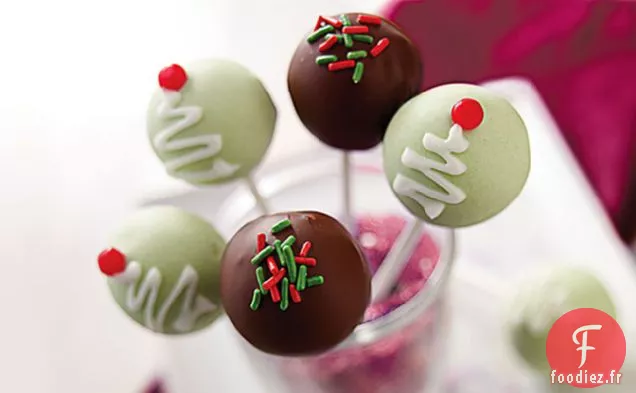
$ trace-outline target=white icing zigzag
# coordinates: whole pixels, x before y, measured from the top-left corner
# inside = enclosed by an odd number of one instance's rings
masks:
[[[173,152],[188,148],[198,148],[179,157],[165,162],[166,170],[173,176],[189,181],[208,181],[231,176],[239,169],[239,165],[232,164],[220,158],[214,160],[212,167],[206,170],[189,172],[179,171],[183,167],[211,158],[219,154],[222,148],[222,138],[220,134],[212,134],[195,136],[173,140],[172,138],[200,121],[203,115],[202,108],[191,106],[178,107],[182,97],[180,92],[164,91],[163,100],[158,104],[157,111],[159,118],[165,120],[178,119],[162,130],[158,132],[152,142],[156,150],[160,152]]]
[[[447,139],[442,139],[435,135],[430,133],[425,134],[422,141],[424,147],[428,150],[437,154],[442,158],[443,162],[422,156],[409,148],[405,149],[401,158],[402,164],[407,167],[420,172],[444,190],[444,192],[437,191],[417,182],[409,177],[399,174],[394,178],[393,188],[396,193],[414,200],[420,204],[430,219],[435,219],[445,210],[445,204],[458,204],[465,200],[466,194],[443,175],[462,175],[467,169],[466,165],[453,154],[468,150],[469,143],[464,137],[462,127],[456,124],[451,127]]]
[[[189,265],[185,266],[176,284],[155,315],[156,302],[162,279],[160,271],[155,267],[150,268],[136,291],[137,284],[142,274],[142,267],[137,261],[131,261],[127,266],[125,271],[112,278],[119,283],[128,285],[125,302],[125,306],[132,312],[137,312],[143,309],[144,315],[144,325],[155,332],[163,332],[165,327],[165,320],[169,311],[179,297],[185,292],[183,298],[179,315],[172,325],[173,329],[181,333],[189,332],[200,317],[216,310],[217,306],[205,297],[197,294],[198,282],[199,278],[195,269]]]

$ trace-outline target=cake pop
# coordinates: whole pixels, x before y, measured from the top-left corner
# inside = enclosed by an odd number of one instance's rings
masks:
[[[519,355],[531,366],[539,371],[547,371],[551,369],[546,357],[546,341],[552,325],[563,315],[572,310],[580,308],[593,308],[603,311],[616,319],[616,308],[607,290],[595,275],[583,269],[567,267],[563,267],[552,271],[545,277],[529,281],[525,287],[518,293],[512,305],[513,309],[509,322],[509,329],[513,345]]]
[[[234,327],[251,345],[264,352],[279,355],[308,355],[323,352],[335,346],[348,337],[357,325],[362,322],[370,297],[370,272],[362,252],[346,229],[334,218],[318,212],[289,212],[263,216],[245,225],[230,240],[222,257],[221,276],[221,297],[223,306]]]
[[[403,103],[418,93],[422,78],[422,68],[418,50],[408,37],[393,23],[379,16],[357,13],[348,13],[331,17],[320,16],[313,30],[301,41],[294,54],[288,72],[288,88],[295,108],[300,119],[310,132],[327,145],[344,150],[363,150],[371,148],[380,143],[391,118]]]
[[[219,286],[219,275],[220,259],[226,243],[212,226],[202,219],[178,208],[167,206],[156,206],[143,209],[131,216],[113,236],[108,248],[99,255],[98,264],[102,273],[108,277],[108,285],[116,302],[132,319],[154,332],[168,334],[184,334],[199,330],[209,325],[221,314]]]
[[[288,89],[298,116],[307,129],[323,143],[343,151],[342,162],[343,222],[352,230],[351,158],[348,151],[369,149],[380,143],[391,118],[400,106],[419,91],[422,69],[418,50],[408,37],[393,23],[379,16],[359,13],[348,13],[335,16],[320,16],[311,32],[307,34],[297,47],[288,70]]]
[[[454,227],[465,227],[487,220],[502,211],[519,195],[525,184],[530,170],[530,151],[527,130],[521,117],[507,100],[482,87],[465,84],[450,84],[431,89],[410,100],[396,113],[389,126],[384,139],[384,168],[392,190],[410,212],[421,219],[441,226]]]
[[[185,66],[173,64],[160,71],[158,78],[159,87],[152,96],[147,113],[147,129],[152,147],[170,175],[196,185],[207,185],[223,183],[240,178],[245,179],[258,204],[265,209],[263,200],[249,177],[250,171],[261,162],[272,140],[277,114],[271,98],[258,78],[240,64],[228,60],[211,59],[197,61]]]

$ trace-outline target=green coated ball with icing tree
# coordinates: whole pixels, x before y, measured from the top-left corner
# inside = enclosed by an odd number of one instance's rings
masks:
[[[433,224],[448,227],[465,227],[488,220],[502,211],[521,193],[529,174],[531,158],[528,134],[524,122],[510,102],[485,88],[466,84],[448,84],[425,91],[404,104],[392,119],[385,134],[383,150],[385,172],[393,192],[412,214]]]
[[[260,80],[242,65],[228,60],[211,59],[196,61],[184,66],[173,64],[161,70],[158,77],[159,86],[153,95],[147,111],[147,132],[154,151],[170,175],[196,185],[218,184],[245,177],[261,162],[271,142],[276,124],[277,113],[271,98]]]
[[[143,209],[132,215],[113,235],[108,246],[98,257],[98,264],[101,271],[107,278],[109,288],[117,304],[136,322],[154,332],[173,335],[190,333],[208,327],[221,314],[219,273],[221,256],[226,243],[216,230],[204,220],[179,208],[167,206],[156,206]]]

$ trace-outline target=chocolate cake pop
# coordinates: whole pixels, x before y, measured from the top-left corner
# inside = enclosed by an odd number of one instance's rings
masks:
[[[225,310],[236,330],[253,346],[264,352],[279,355],[300,356],[323,352],[337,345],[346,338],[362,320],[370,299],[370,272],[362,252],[346,229],[335,219],[322,213],[310,212],[292,212],[263,216],[247,224],[238,231],[228,243],[221,262],[221,299]]]
[[[366,150],[380,143],[391,118],[403,103],[419,92],[422,76],[422,68],[418,51],[414,44],[395,24],[379,16],[356,13],[349,13],[331,17],[321,16],[313,29],[297,47],[288,71],[288,88],[297,113],[307,129],[325,144],[343,150]]]

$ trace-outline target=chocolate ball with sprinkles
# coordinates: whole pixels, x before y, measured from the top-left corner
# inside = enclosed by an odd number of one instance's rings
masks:
[[[347,231],[336,219],[319,212],[306,211],[282,213],[264,216],[250,222],[240,229],[228,243],[221,261],[221,301],[230,320],[239,333],[256,348],[267,353],[286,356],[301,356],[321,353],[337,345],[350,335],[354,329],[362,320],[370,300],[371,278],[367,263],[362,252],[355,241]]]
[[[393,23],[379,16],[355,13],[349,13],[332,17],[324,16],[319,17],[314,29],[302,40],[292,58],[288,72],[288,88],[298,116],[309,131],[325,144],[343,150],[364,150],[372,148],[381,142],[389,121],[402,104],[418,93],[422,80],[422,68],[418,50],[408,37]]]

